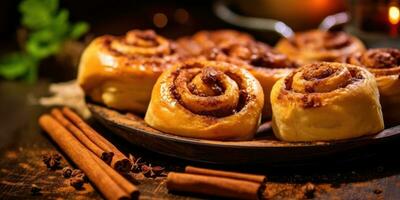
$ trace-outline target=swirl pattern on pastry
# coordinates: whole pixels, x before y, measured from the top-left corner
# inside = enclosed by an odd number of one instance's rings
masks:
[[[296,60],[301,63],[304,64],[310,63],[318,61],[336,61],[338,58],[358,52],[365,51],[365,47],[361,41],[355,37],[343,32],[331,32],[316,30],[306,32],[296,33],[294,37],[287,39],[282,39],[277,43],[276,48],[278,51],[287,55],[292,59]]]
[[[352,138],[375,133],[383,129],[383,122],[381,108],[379,101],[379,93],[373,75],[363,68],[348,64],[323,62],[306,65],[293,72],[285,78],[281,79],[274,85],[271,95],[271,99],[273,114],[273,129],[276,136],[281,139],[287,141],[304,141],[335,140]]]
[[[206,51],[215,47],[222,48],[227,47],[233,44],[245,44],[251,41],[254,41],[254,38],[248,34],[232,30],[226,30],[222,30],[210,31],[202,31],[198,32],[192,36],[186,37],[181,38],[177,40],[177,44],[179,53],[186,56],[197,56],[202,55],[204,51]]]
[[[261,84],[265,97],[265,101],[263,111],[263,119],[270,119],[272,115],[270,100],[270,94],[272,87],[276,81],[292,72],[298,65],[297,63],[291,60],[285,55],[275,51],[269,46],[263,43],[250,41],[244,44],[234,44],[221,48],[214,47],[205,54],[208,60],[219,60],[237,64],[243,66],[251,72]]]
[[[152,127],[168,133],[177,135],[197,138],[221,140],[244,140],[252,138],[258,127],[264,100],[262,89],[258,82],[247,70],[225,62],[209,61],[197,59],[195,60],[189,60],[166,71],[161,75],[154,87],[151,100],[144,120]]]
[[[177,61],[178,57],[173,43],[150,30],[144,31],[134,30],[129,32],[124,36],[119,37],[106,35],[96,38],[85,50],[81,59],[78,76],[78,82],[87,94],[95,101],[106,105],[113,108],[141,113],[145,112],[150,99],[152,87],[161,73]]]
[[[108,40],[105,45],[107,45],[110,50],[120,54],[128,55],[133,56],[144,56],[163,55],[167,55],[171,53],[170,42],[166,39],[158,35],[153,31],[149,30],[145,31],[134,30],[127,33],[126,36]]]
[[[374,74],[378,85],[385,123],[385,124],[390,126],[400,124],[400,50],[392,48],[378,48],[376,49],[370,49],[365,52],[361,53],[357,53],[347,57],[342,61],[359,66],[364,67]]]

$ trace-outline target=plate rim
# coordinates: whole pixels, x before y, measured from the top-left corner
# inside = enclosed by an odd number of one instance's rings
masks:
[[[306,148],[321,147],[350,144],[362,142],[367,143],[371,143],[376,142],[396,136],[400,136],[400,125],[399,125],[385,129],[380,132],[376,134],[372,135],[349,139],[343,140],[328,141],[306,142],[294,142],[276,141],[282,143],[286,143],[287,145],[282,144],[278,144],[275,146],[268,145],[262,146],[257,146],[256,143],[252,144],[251,142],[256,142],[255,140],[239,141],[223,141],[202,139],[179,136],[162,132],[157,130],[159,133],[148,132],[142,129],[131,127],[124,124],[113,119],[108,119],[103,115],[95,110],[96,108],[105,109],[114,113],[126,120],[132,120],[127,116],[123,114],[120,111],[101,105],[88,102],[86,104],[94,117],[97,120],[98,117],[104,119],[107,123],[111,123],[119,128],[131,133],[133,132],[138,133],[150,135],[159,138],[166,140],[172,140],[175,142],[191,144],[198,145],[219,147],[228,148],[250,148],[254,149],[279,148]],[[239,145],[233,143],[243,143]]]

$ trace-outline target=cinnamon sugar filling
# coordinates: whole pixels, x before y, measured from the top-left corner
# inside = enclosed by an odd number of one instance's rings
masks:
[[[228,116],[240,111],[250,99],[241,81],[242,77],[230,71],[230,68],[222,68],[210,66],[204,66],[200,63],[195,63],[190,65],[186,64],[171,74],[173,80],[173,84],[170,88],[171,93],[178,102],[190,112],[200,115],[219,118]]]
[[[306,65],[292,73],[284,79],[284,87],[281,91],[278,97],[280,99],[287,98],[292,101],[300,101],[304,108],[322,107],[322,96],[325,93],[329,93],[341,88],[345,88],[349,85],[354,83],[364,78],[361,72],[356,68],[347,66],[346,64],[334,63],[328,63],[315,63]]]

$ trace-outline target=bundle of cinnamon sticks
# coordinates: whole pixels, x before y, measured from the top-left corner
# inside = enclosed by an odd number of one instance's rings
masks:
[[[42,115],[39,119],[39,124],[71,159],[88,177],[94,185],[98,188],[105,198],[113,200],[116,199],[137,199],[139,195],[138,189],[118,172],[126,172],[130,170],[133,162],[130,160],[112,144],[103,137],[82,120],[78,115],[68,108],[58,109],[56,108],[51,111],[51,115],[47,114]]]
[[[167,187],[169,191],[186,192],[216,196],[218,197],[222,197],[240,199],[248,199],[253,200],[264,199],[263,193],[266,186],[266,176],[249,174],[243,173],[231,172],[208,169],[187,166],[184,173],[169,172],[167,179]]]
[[[126,172],[130,170],[133,161],[129,159],[112,144],[103,137],[82,120],[75,112],[68,108],[64,107],[63,109],[53,109],[50,114],[44,114],[39,119],[39,124],[71,159],[88,177],[104,196],[107,199],[136,199],[140,196],[138,189],[118,172]],[[187,192],[239,199],[264,199],[263,195],[266,185],[266,177],[262,175],[257,175],[208,169],[187,166],[184,173],[170,172],[167,178],[167,187],[169,191]]]

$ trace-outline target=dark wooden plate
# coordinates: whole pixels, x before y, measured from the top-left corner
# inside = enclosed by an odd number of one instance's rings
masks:
[[[270,127],[270,123],[264,123],[258,131],[254,140],[248,141],[217,141],[189,138],[167,134],[159,131],[148,126],[144,121],[142,117],[131,114],[124,114],[100,105],[88,103],[88,107],[92,113],[93,117],[104,125],[114,133],[122,137],[131,143],[162,154],[187,160],[221,164],[233,164],[262,163],[267,164],[305,160],[313,159],[357,149],[368,145],[380,143],[399,138],[400,134],[400,125],[384,130],[376,135],[352,139],[329,142],[306,142],[290,143],[277,140],[273,135]]]

